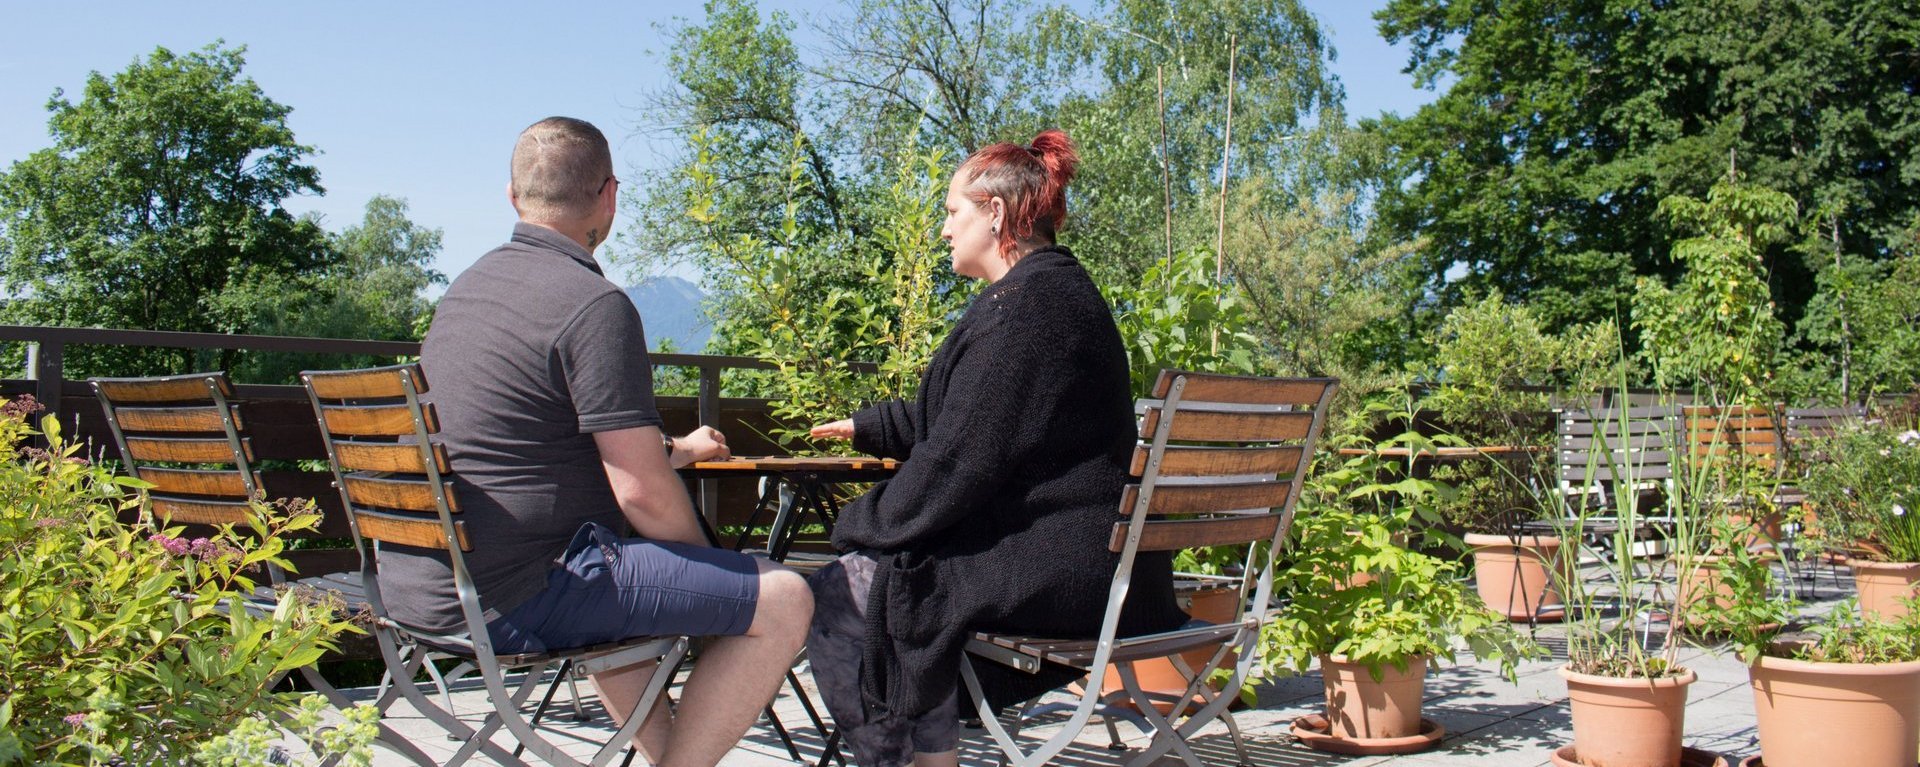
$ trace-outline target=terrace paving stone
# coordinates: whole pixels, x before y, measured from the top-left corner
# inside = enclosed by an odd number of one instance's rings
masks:
[[[1294,718],[1321,711],[1321,680],[1317,672],[1267,681],[1258,688],[1259,705],[1236,713],[1254,765],[1261,767],[1532,767],[1548,764],[1550,751],[1572,740],[1565,685],[1556,670],[1565,662],[1565,626],[1548,624],[1532,630],[1539,642],[1555,650],[1555,658],[1521,663],[1514,684],[1500,677],[1497,666],[1462,652],[1458,661],[1429,674],[1424,716],[1446,725],[1448,734],[1436,750],[1411,755],[1362,757],[1317,752],[1295,742],[1288,731]],[[1678,650],[1680,662],[1695,671],[1699,679],[1690,689],[1685,738],[1687,745],[1723,754],[1732,762],[1758,751],[1745,666],[1725,648],[1688,645]],[[541,727],[570,754],[585,759],[612,729],[587,683],[579,686],[592,721],[578,723],[565,716]],[[1122,767],[1135,751],[1109,751],[1106,730],[1096,720],[1054,764],[1066,767]],[[789,767],[794,764],[778,739],[764,723],[753,728],[722,764],[728,767]],[[789,690],[783,689],[774,706],[810,766],[818,761],[823,742]],[[456,745],[401,703],[387,721],[426,750],[444,758]],[[1238,761],[1224,726],[1215,722],[1193,741],[1196,750],[1211,767],[1232,767]],[[998,755],[984,729],[962,729],[961,763],[969,767],[998,764]],[[1821,600],[1802,605],[1801,614],[1809,621],[1819,621],[1842,593],[1834,585],[1846,583],[1844,569],[1839,580],[1822,572]],[[458,684],[454,697],[461,715],[475,722],[488,707],[477,683]],[[1066,715],[1051,713],[1027,725],[1020,738],[1030,744],[1057,731]],[[1149,739],[1129,722],[1116,723],[1124,742],[1135,750]],[[374,765],[399,767],[408,763],[396,755],[376,748]],[[373,689],[350,691],[357,698],[371,699]],[[1155,767],[1179,765],[1177,758],[1164,757]],[[568,715],[564,691],[555,706]],[[799,676],[811,687],[809,674]]]

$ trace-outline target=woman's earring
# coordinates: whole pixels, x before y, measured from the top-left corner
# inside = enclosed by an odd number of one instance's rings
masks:
[[[997,235],[998,231],[998,227],[999,226],[995,225],[990,227],[990,234]]]

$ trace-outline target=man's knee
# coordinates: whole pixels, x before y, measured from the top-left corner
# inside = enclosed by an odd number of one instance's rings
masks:
[[[767,562],[759,572],[760,592],[758,603],[759,617],[769,619],[777,625],[763,626],[755,625],[766,633],[778,633],[797,636],[804,634],[813,614],[813,595],[805,578],[793,570]]]

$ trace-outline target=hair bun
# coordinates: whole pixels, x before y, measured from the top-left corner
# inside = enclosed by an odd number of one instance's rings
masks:
[[[1041,131],[1033,140],[1030,147],[1047,173],[1053,191],[1063,189],[1075,175],[1080,159],[1074,144],[1064,131],[1056,128]]]

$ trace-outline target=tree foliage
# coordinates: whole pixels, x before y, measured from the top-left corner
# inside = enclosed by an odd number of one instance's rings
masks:
[[[1426,87],[1448,86],[1438,99],[1410,117],[1389,117],[1376,124],[1396,145],[1396,182],[1380,199],[1380,234],[1387,238],[1428,237],[1417,274],[1442,309],[1494,288],[1537,307],[1550,328],[1624,314],[1637,278],[1672,279],[1681,265],[1666,258],[1677,240],[1690,236],[1659,213],[1661,201],[1677,196],[1704,199],[1734,154],[1747,182],[1786,193],[1803,210],[1834,209],[1839,248],[1871,261],[1886,259],[1896,235],[1920,210],[1920,157],[1909,150],[1920,138],[1920,57],[1920,16],[1903,0],[1395,0],[1377,15],[1385,38],[1412,46],[1409,69]],[[1786,238],[1759,251],[1782,322],[1796,324],[1831,251],[1810,239]]]
[[[990,141],[1025,141],[1045,127],[1062,127],[1076,139],[1084,163],[1069,190],[1069,221],[1061,236],[1107,289],[1135,350],[1135,367],[1205,361],[1244,371],[1271,369],[1264,342],[1250,335],[1246,281],[1276,279],[1282,267],[1240,231],[1270,203],[1285,208],[1320,199],[1330,176],[1346,182],[1322,217],[1342,222],[1338,271],[1373,259],[1361,236],[1362,181],[1324,151],[1333,141],[1298,141],[1316,119],[1340,133],[1339,88],[1325,68],[1326,49],[1317,24],[1295,1],[1223,8],[1214,3],[1121,1],[1089,12],[1013,0],[852,0],[814,20],[826,45],[818,55],[803,55],[792,42],[797,22],[779,12],[763,15],[750,0],[708,0],[705,18],[669,30],[676,87],[652,95],[650,130],[683,148],[637,192],[643,213],[631,232],[640,252],[622,259],[648,268],[657,257],[689,262],[705,274],[716,322],[715,350],[745,353],[798,316],[834,325],[813,330],[844,359],[886,363],[901,351],[859,341],[867,312],[890,318],[904,306],[886,294],[885,274],[918,270],[921,256],[902,249],[902,225],[926,227],[914,240],[934,246],[939,216],[915,224],[896,198],[899,175],[935,152],[951,163]],[[1227,260],[1237,274],[1217,275],[1218,225],[1230,71],[1234,103]],[[926,274],[929,294],[952,306],[971,288],[943,267]],[[782,298],[757,287],[757,277],[776,265],[789,283]],[[1162,152],[1160,97],[1165,88],[1167,141]],[[824,315],[803,304],[833,302],[842,310]],[[1345,301],[1354,291],[1332,288]]]
[[[180,56],[164,48],[112,75],[91,74],[77,103],[56,92],[48,105],[53,146],[36,152],[0,175],[0,282],[9,296],[0,316],[13,323],[237,333],[248,329],[256,306],[233,298],[255,286],[279,284],[330,264],[334,257],[318,224],[288,214],[282,203],[293,195],[322,192],[317,173],[306,161],[313,149],[296,142],[286,120],[290,108],[267,97],[253,80],[243,75],[244,49],[212,46]],[[74,373],[142,374],[187,369],[194,362],[186,351],[83,348],[69,352],[67,364]]]
[[[441,251],[442,231],[421,226],[408,219],[406,201],[378,194],[368,201],[360,222],[326,238],[333,258],[325,268],[305,273],[285,283],[253,283],[223,295],[220,300],[236,303],[235,313],[255,312],[248,330],[266,335],[382,340],[420,339],[431,318],[432,306],[423,294],[431,286],[447,284],[446,277],[429,266]],[[294,383],[301,369],[368,366],[387,362],[367,355],[350,358],[334,355],[279,353],[251,353],[239,363],[235,377],[262,383]]]

